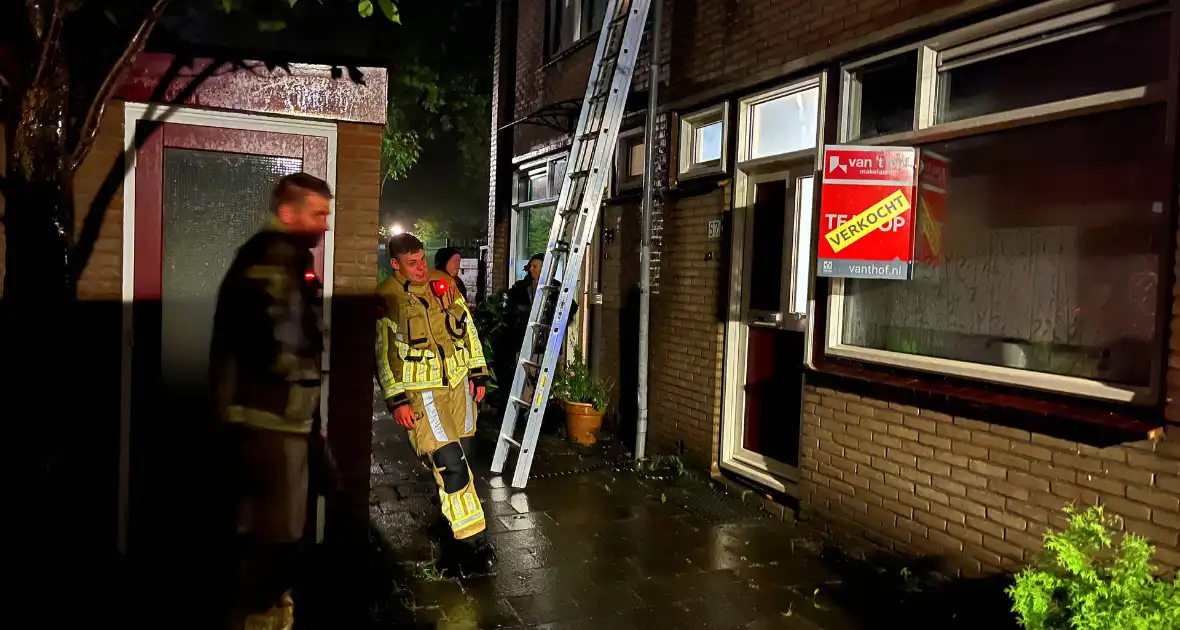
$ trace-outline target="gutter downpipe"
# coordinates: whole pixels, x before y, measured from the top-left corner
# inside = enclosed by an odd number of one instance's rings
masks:
[[[641,214],[642,227],[640,256],[641,276],[640,284],[638,358],[638,412],[636,432],[635,460],[645,459],[648,422],[649,362],[651,282],[651,243],[655,187],[653,173],[655,146],[654,138],[656,125],[660,72],[661,36],[663,0],[653,0],[654,5],[651,26],[651,38],[649,76],[649,100],[646,119],[643,194]]]

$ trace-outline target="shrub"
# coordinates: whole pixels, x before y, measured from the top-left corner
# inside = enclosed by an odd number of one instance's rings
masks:
[[[1148,563],[1154,549],[1144,538],[1132,533],[1123,534],[1117,542],[1114,532],[1119,528],[1120,518],[1105,514],[1101,505],[1080,512],[1071,507],[1066,508],[1070,524],[1063,532],[1047,532],[1044,538],[1044,552],[1037,562],[1017,575],[1014,584],[1006,589],[1021,624],[1027,630],[1180,630],[1180,588],[1174,575],[1172,583],[1152,577],[1157,568]]]

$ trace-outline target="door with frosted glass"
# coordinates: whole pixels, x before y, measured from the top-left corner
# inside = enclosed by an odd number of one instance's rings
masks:
[[[212,322],[219,285],[238,248],[268,221],[270,192],[280,176],[303,171],[325,179],[327,168],[327,137],[173,124],[153,125],[140,122],[137,131],[143,134],[135,165],[135,215],[131,443],[131,510],[132,540],[146,541],[183,523],[193,525],[201,520],[182,505],[191,498],[199,506],[202,490],[211,487],[218,470],[212,458],[214,443],[208,442],[211,412],[207,374]],[[317,274],[323,279],[323,242],[315,250]]]
[[[744,363],[742,416],[737,426],[739,433],[734,456],[747,465],[784,477],[793,477],[798,466],[807,309],[812,207],[814,181],[812,167],[806,166],[768,175],[750,177],[752,203],[747,205],[744,223],[742,314],[744,329]]]

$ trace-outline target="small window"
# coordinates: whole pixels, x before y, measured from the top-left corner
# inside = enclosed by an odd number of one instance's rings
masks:
[[[1167,81],[1170,18],[1166,13],[1151,12],[1117,18],[1115,23],[1103,29],[1087,24],[1062,31],[1053,31],[983,49],[977,44],[971,46],[971,52],[960,55],[953,49],[944,52],[938,75],[939,104],[936,122],[944,123],[1099,93]]]
[[[912,130],[914,126],[917,78],[919,59],[919,52],[915,50],[861,66],[847,71],[847,87],[846,94],[848,115],[845,136],[847,141],[865,139]]]
[[[550,197],[549,188],[549,179],[547,169],[540,169],[529,174],[527,181],[525,201],[533,201],[543,199]]]
[[[727,129],[728,105],[724,103],[702,111],[683,116],[680,121],[679,173],[682,178],[724,172],[727,147]]]
[[[817,145],[819,96],[819,87],[811,87],[761,99],[748,103],[750,120],[749,153],[747,159],[754,159],[812,149]]]
[[[645,148],[643,129],[638,129],[621,134],[616,155],[616,167],[615,171],[616,181],[616,193],[625,190],[636,188],[642,185],[644,172]]]
[[[551,56],[558,54],[599,31],[604,20],[607,4],[606,0],[548,0],[548,52]]]

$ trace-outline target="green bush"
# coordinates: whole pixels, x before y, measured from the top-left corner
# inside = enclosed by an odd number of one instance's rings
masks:
[[[1153,577],[1156,568],[1148,563],[1155,549],[1142,537],[1129,532],[1120,536],[1114,533],[1119,527],[1120,517],[1105,514],[1100,505],[1080,512],[1071,507],[1066,508],[1070,524],[1064,531],[1047,533],[1044,538],[1044,550],[1041,558],[1016,576],[1015,583],[1006,589],[1013,602],[1013,610],[1025,630],[1180,630],[1180,585]]]
[[[570,356],[566,358],[559,370],[553,384],[551,392],[553,396],[565,402],[592,404],[597,411],[605,411],[610,400],[610,386],[593,375],[583,359],[583,355],[580,347],[574,345]]]

